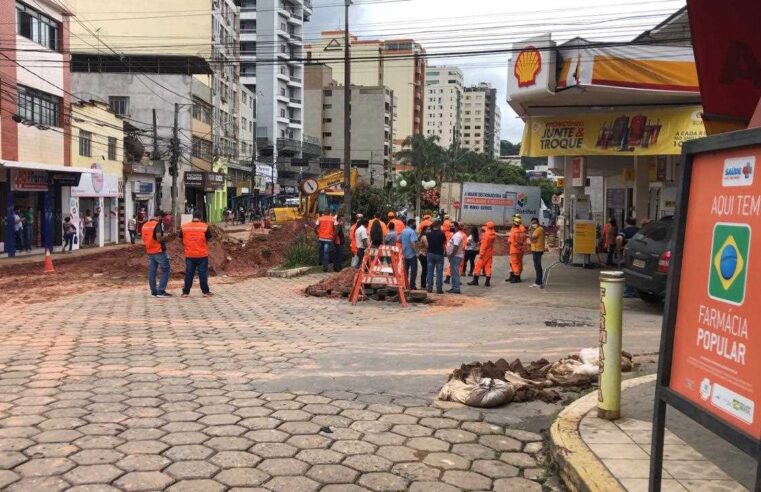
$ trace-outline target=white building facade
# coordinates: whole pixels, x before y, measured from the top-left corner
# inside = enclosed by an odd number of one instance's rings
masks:
[[[486,83],[481,83],[476,86],[465,88],[463,100],[462,123],[461,122],[462,136],[461,146],[474,152],[487,154],[492,157],[499,156],[501,123],[501,113],[497,105],[497,91]]]
[[[452,66],[441,66],[437,67],[428,67],[426,73],[425,120],[425,136],[435,136],[439,138],[439,145],[446,148],[461,142],[461,117],[463,93],[463,73],[459,68]]]

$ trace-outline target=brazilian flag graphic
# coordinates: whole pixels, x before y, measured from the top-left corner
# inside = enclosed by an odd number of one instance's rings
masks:
[[[747,224],[735,224],[719,223],[715,225],[713,235],[711,265],[709,277],[708,291],[710,298],[736,305],[742,305],[745,299],[746,285],[750,248],[751,230]]]

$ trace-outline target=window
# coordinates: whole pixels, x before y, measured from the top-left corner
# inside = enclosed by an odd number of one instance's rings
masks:
[[[60,24],[53,19],[29,7],[22,3],[18,2],[16,4],[17,30],[17,34],[27,38],[52,50],[56,51],[60,51]]]
[[[323,104],[323,110],[330,109],[332,109],[332,104]]]
[[[211,123],[211,112],[209,107],[205,104],[201,102],[196,100],[193,104],[192,112],[193,118],[204,123],[209,124]]]
[[[129,97],[121,96],[109,96],[109,104],[113,112],[118,115],[123,116],[129,116]]]
[[[323,132],[323,138],[333,137],[332,136],[332,132]]]
[[[331,97],[332,95],[332,90],[324,90],[323,92],[324,96]]]
[[[332,146],[323,146],[323,150],[325,151],[329,151],[332,150]]]
[[[117,138],[113,137],[108,137],[108,160],[115,161],[117,160]]]
[[[285,109],[281,109],[280,111],[280,115],[283,119],[284,118],[286,117],[286,113]]]
[[[332,123],[332,118],[323,118],[323,123]]]
[[[198,158],[210,161],[212,156],[212,146],[211,142],[204,140],[199,138],[193,137],[192,142],[192,156]]]
[[[61,127],[61,98],[34,89],[19,85],[18,88],[18,114],[25,120],[43,125]]]
[[[79,133],[79,156],[92,157],[92,136],[91,132],[80,130]]]

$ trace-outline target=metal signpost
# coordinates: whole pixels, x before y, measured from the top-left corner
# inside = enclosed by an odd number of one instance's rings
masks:
[[[761,128],[708,137],[684,143],[676,225],[662,333],[653,422],[650,483],[650,492],[660,492],[661,486],[666,408],[672,406],[761,463],[761,310],[757,307],[761,294],[761,283],[756,281],[761,273],[761,239],[752,236],[761,233],[761,176],[757,176],[761,162]],[[761,466],[757,465],[754,491],[761,491]]]

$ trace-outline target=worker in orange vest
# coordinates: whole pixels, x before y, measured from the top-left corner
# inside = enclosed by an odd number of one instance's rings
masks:
[[[396,233],[397,241],[397,246],[401,247],[401,234],[405,229],[406,227],[404,223],[396,217],[396,215],[393,211],[389,211],[387,215],[388,219],[388,223],[394,223],[395,226],[394,229]]]
[[[315,231],[318,237],[319,251],[319,262],[323,267],[323,271],[327,273],[330,260],[330,247],[335,238],[336,225],[337,225],[335,217],[331,216],[324,208],[320,213],[320,215],[315,224]]]
[[[520,283],[523,266],[523,261],[524,251],[527,239],[526,227],[522,223],[522,217],[518,214],[513,215],[513,225],[510,231],[508,240],[511,271],[510,276],[506,281],[512,283]]]
[[[447,241],[451,238],[452,233],[451,230],[451,226],[452,224],[449,215],[444,215],[444,219],[442,225],[442,230],[445,234]]]
[[[200,287],[204,297],[210,297],[214,295],[209,290],[208,279],[209,253],[208,242],[212,236],[208,224],[202,221],[202,213],[200,210],[194,212],[192,221],[182,225],[178,235],[182,240],[185,256],[185,276],[182,297],[189,297],[189,296],[196,270],[198,273]]]
[[[373,230],[372,229],[373,225],[376,221],[380,223],[382,230],[383,237],[385,238],[389,231],[387,225],[381,219],[381,218],[380,214],[376,213],[372,219],[370,219],[367,229],[369,231]]]
[[[424,215],[419,225],[417,230],[418,234],[421,234],[423,229],[426,227],[430,228],[432,224],[432,219],[431,215]]]
[[[166,252],[165,237],[162,222],[162,218],[163,214],[160,210],[156,210],[151,219],[143,224],[141,234],[148,257],[148,278],[151,294],[154,298],[167,298],[172,296],[166,290],[170,273],[170,267],[169,258]],[[157,269],[160,267],[162,271],[158,286],[156,284]]]
[[[492,265],[494,248],[494,244],[496,239],[496,235],[494,222],[487,222],[480,241],[479,255],[476,262],[474,270],[474,275],[473,280],[467,285],[479,285],[479,276],[482,272],[486,277],[485,286],[490,286],[490,281],[492,274]]]

